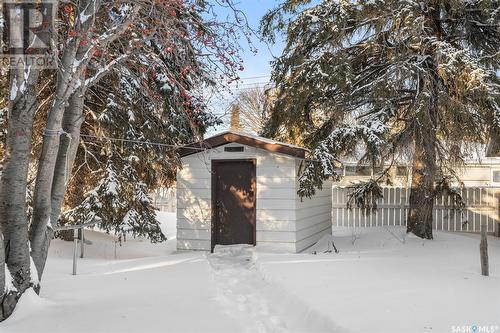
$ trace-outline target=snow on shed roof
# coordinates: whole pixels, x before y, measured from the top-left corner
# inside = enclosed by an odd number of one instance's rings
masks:
[[[184,146],[179,149],[180,156],[183,157],[197,153],[201,150],[211,149],[223,145],[234,142],[266,150],[271,152],[284,154],[299,158],[304,159],[305,155],[308,150],[302,147],[289,144],[258,136],[248,133],[233,131],[227,131],[198,142],[192,143]]]

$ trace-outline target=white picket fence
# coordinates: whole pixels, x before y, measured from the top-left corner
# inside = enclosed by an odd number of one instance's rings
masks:
[[[433,228],[437,230],[450,231],[479,232],[481,223],[486,222],[488,232],[498,234],[500,219],[500,187],[469,187],[459,190],[466,204],[466,209],[462,212],[457,211],[452,205],[449,196],[445,195],[436,198],[434,210]],[[341,187],[332,187],[332,221],[334,226],[343,227],[406,226],[410,189],[405,187],[383,187],[383,198],[377,201],[377,211],[368,214],[360,208],[347,209],[348,189]],[[161,211],[176,212],[176,195],[175,188],[159,190],[152,195],[155,207]]]
[[[481,223],[487,223],[488,232],[498,234],[499,220],[500,187],[470,187],[459,190],[466,204],[466,208],[462,213],[453,207],[449,195],[443,195],[436,198],[434,210],[433,226],[435,230],[452,231],[479,232]],[[332,190],[332,217],[334,226],[343,227],[406,226],[410,189],[405,187],[383,187],[383,198],[377,201],[377,210],[369,214],[359,208],[347,209],[349,188],[335,187]]]

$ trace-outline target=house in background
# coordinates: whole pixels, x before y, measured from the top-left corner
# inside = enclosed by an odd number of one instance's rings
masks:
[[[494,153],[490,145],[479,146],[475,153],[466,160],[464,166],[457,166],[454,170],[462,183],[464,187],[500,187],[500,153]],[[378,175],[383,171],[381,167],[373,168],[367,165],[360,165],[355,158],[351,158],[342,162],[343,166],[337,171],[344,176],[339,183],[334,184],[341,186],[348,186],[354,183],[368,180]],[[411,163],[398,162],[394,165],[389,172],[394,187],[407,187],[411,185]]]
[[[229,131],[207,139],[200,143],[192,144],[181,148],[182,166],[177,175],[177,246],[179,250],[212,250],[216,244],[226,245],[233,244],[272,245],[290,252],[299,252],[316,243],[323,235],[331,233],[332,219],[331,182],[327,183],[313,198],[301,200],[297,194],[299,168],[306,155],[307,149],[243,133]]]
[[[465,210],[457,210],[448,195],[444,194],[436,196],[433,219],[434,229],[445,231],[479,232],[481,224],[485,224],[489,233],[500,234],[500,154],[491,154],[492,149],[482,146],[477,149],[475,154],[465,161],[463,166],[454,169],[462,184],[454,183],[466,204]],[[332,192],[332,220],[335,227],[401,226],[406,225],[406,220],[409,207],[409,199],[411,183],[411,167],[409,163],[401,163],[391,167],[390,172],[392,185],[383,187],[383,197],[377,201],[377,210],[369,214],[357,208],[347,209],[349,191],[348,186],[371,179],[382,173],[382,168],[374,168],[364,165],[359,165],[355,159],[343,162],[343,167],[337,171],[345,176],[340,181],[335,183]]]

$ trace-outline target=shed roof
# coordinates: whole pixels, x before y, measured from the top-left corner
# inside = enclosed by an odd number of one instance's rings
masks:
[[[299,158],[304,159],[305,155],[308,150],[302,147],[276,141],[266,138],[257,136],[247,133],[232,131],[227,131],[198,142],[192,143],[179,148],[179,155],[182,157],[198,153],[202,150],[210,149],[233,142],[266,150],[270,152],[279,153]]]

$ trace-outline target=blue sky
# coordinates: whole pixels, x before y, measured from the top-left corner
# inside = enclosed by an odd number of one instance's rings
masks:
[[[269,62],[273,59],[273,56],[279,56],[283,47],[281,42],[271,45],[261,42],[256,38],[254,38],[254,46],[258,49],[258,53],[255,55],[249,51],[248,46],[245,42],[241,43],[244,48],[243,57],[245,65],[245,70],[242,74],[242,78],[247,77],[251,77],[265,75],[270,75],[271,69]],[[261,19],[267,11],[275,7],[277,1],[273,0],[240,0],[238,7],[240,9],[246,14],[249,21],[249,25],[257,32],[259,25]]]
[[[274,56],[280,56],[284,44],[279,40],[274,44],[269,45],[261,41],[256,35],[252,40],[254,47],[259,51],[255,54],[251,51],[245,39],[241,41],[243,63],[245,70],[240,73],[241,81],[232,88],[233,94],[225,93],[215,98],[210,104],[212,111],[225,120],[228,120],[227,114],[229,106],[234,99],[235,94],[244,89],[256,86],[264,86],[270,80],[271,68],[270,61],[272,61]],[[245,13],[249,22],[250,27],[257,32],[259,27],[260,20],[267,11],[275,7],[279,0],[238,0],[237,7]],[[227,124],[224,124],[206,134],[211,135],[227,129]]]

